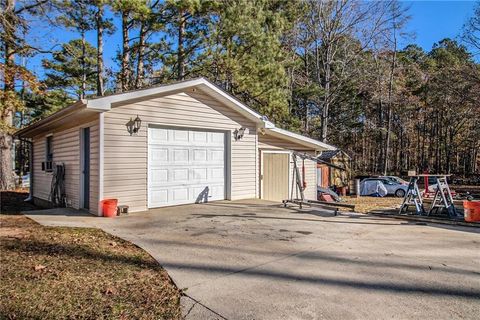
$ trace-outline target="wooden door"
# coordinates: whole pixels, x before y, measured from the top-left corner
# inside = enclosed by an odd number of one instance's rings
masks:
[[[263,191],[262,198],[266,200],[277,201],[281,201],[288,198],[289,182],[289,153],[263,153]]]

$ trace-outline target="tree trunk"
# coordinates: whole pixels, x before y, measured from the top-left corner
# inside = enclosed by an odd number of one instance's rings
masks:
[[[393,86],[394,76],[396,65],[396,58],[397,54],[396,47],[396,37],[395,39],[394,48],[391,67],[390,74],[389,82],[388,99],[388,113],[387,126],[386,137],[384,157],[383,170],[383,175],[387,175],[388,168],[389,162],[388,164],[388,160],[390,149],[391,131],[393,112],[392,104]]]
[[[139,88],[143,87],[144,83],[144,63],[145,41],[145,33],[146,27],[145,22],[142,21],[140,29],[137,60],[137,68],[135,84],[135,88]]]
[[[15,27],[14,16],[15,0],[7,0],[4,10],[4,18],[6,21],[4,30],[5,34],[4,48],[5,56],[4,85],[4,91],[6,94],[1,104],[5,104],[1,110],[1,124],[7,126],[7,130],[4,129],[0,130],[0,159],[1,163],[0,168],[0,189],[3,190],[14,188],[13,167],[12,151],[13,147],[13,139],[9,129],[8,128],[13,126],[13,109],[9,106],[8,95],[11,94],[15,94],[15,77],[13,68],[15,61],[14,51],[12,43],[14,40]]]
[[[330,103],[330,93],[331,71],[331,65],[329,55],[330,47],[327,47],[327,59],[325,67],[324,92],[325,90],[324,96],[322,112],[321,125],[321,135],[320,140],[323,142],[327,142],[328,126],[328,122]]]
[[[177,80],[183,80],[184,78],[185,71],[184,54],[184,40],[185,24],[185,20],[183,16],[184,14],[183,9],[179,9],[179,16],[178,35],[178,39],[177,60],[178,65],[177,76]]]
[[[103,34],[104,30],[103,19],[103,5],[100,3],[98,6],[98,10],[96,18],[97,32],[97,96],[104,96],[104,82],[103,78],[104,74],[103,47]]]
[[[87,78],[86,69],[86,39],[85,30],[81,30],[82,49],[82,53],[81,62],[82,68],[81,91],[79,96],[80,100],[85,98],[86,90],[86,82]]]
[[[129,88],[129,79],[130,75],[129,71],[130,51],[129,43],[128,18],[128,11],[122,11],[122,51],[121,74],[121,90],[126,92]]]

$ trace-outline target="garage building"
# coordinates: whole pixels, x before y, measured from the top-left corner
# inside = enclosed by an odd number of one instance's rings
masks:
[[[17,132],[17,137],[31,140],[33,148],[32,196],[38,204],[49,203],[51,190],[52,170],[56,164],[64,164],[66,204],[70,207],[86,210],[94,214],[100,214],[100,199],[117,198],[120,205],[128,205],[131,212],[147,210],[151,208],[219,200],[231,200],[255,198],[277,201],[287,198],[292,187],[292,158],[290,152],[294,150],[316,155],[325,150],[336,150],[332,146],[277,127],[265,118],[205,79],[201,78],[171,84],[80,101]],[[306,199],[315,199],[317,176],[316,163],[305,160]]]

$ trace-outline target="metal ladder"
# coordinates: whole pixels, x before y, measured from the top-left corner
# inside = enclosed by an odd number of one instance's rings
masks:
[[[297,163],[297,154],[294,152],[292,152],[293,168],[293,175],[290,199],[282,201],[286,208],[288,202],[293,203],[300,205],[299,206],[302,210],[303,204],[307,204],[305,201],[304,188],[302,180],[299,169]],[[295,191],[295,196],[293,195]]]
[[[431,208],[428,213],[428,215],[433,214],[437,214],[441,213],[441,211],[445,210],[450,218],[458,218],[459,216],[454,205],[454,204],[450,189],[448,185],[447,178],[446,176],[436,176],[437,184],[436,189]]]
[[[421,215],[425,214],[426,212],[424,208],[422,197],[418,187],[418,181],[419,177],[415,176],[410,178],[410,181],[402,203],[400,208],[399,213],[407,212],[410,205],[414,205],[416,210],[416,214]]]

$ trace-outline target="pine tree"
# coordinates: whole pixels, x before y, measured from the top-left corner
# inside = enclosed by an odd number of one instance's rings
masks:
[[[97,60],[96,49],[89,44],[81,39],[72,40],[62,46],[61,50],[53,52],[52,59],[46,59],[42,60],[42,64],[46,71],[46,78],[44,82],[49,89],[62,89],[81,100],[85,95],[90,94],[96,91]]]
[[[289,25],[289,1],[278,1],[262,0],[260,1],[223,1],[217,10],[218,20],[214,25],[210,38],[211,56],[209,71],[210,76],[215,82],[219,83],[228,91],[236,95],[270,119],[280,124],[288,122],[288,76],[286,72],[287,57],[282,49],[281,37]]]

